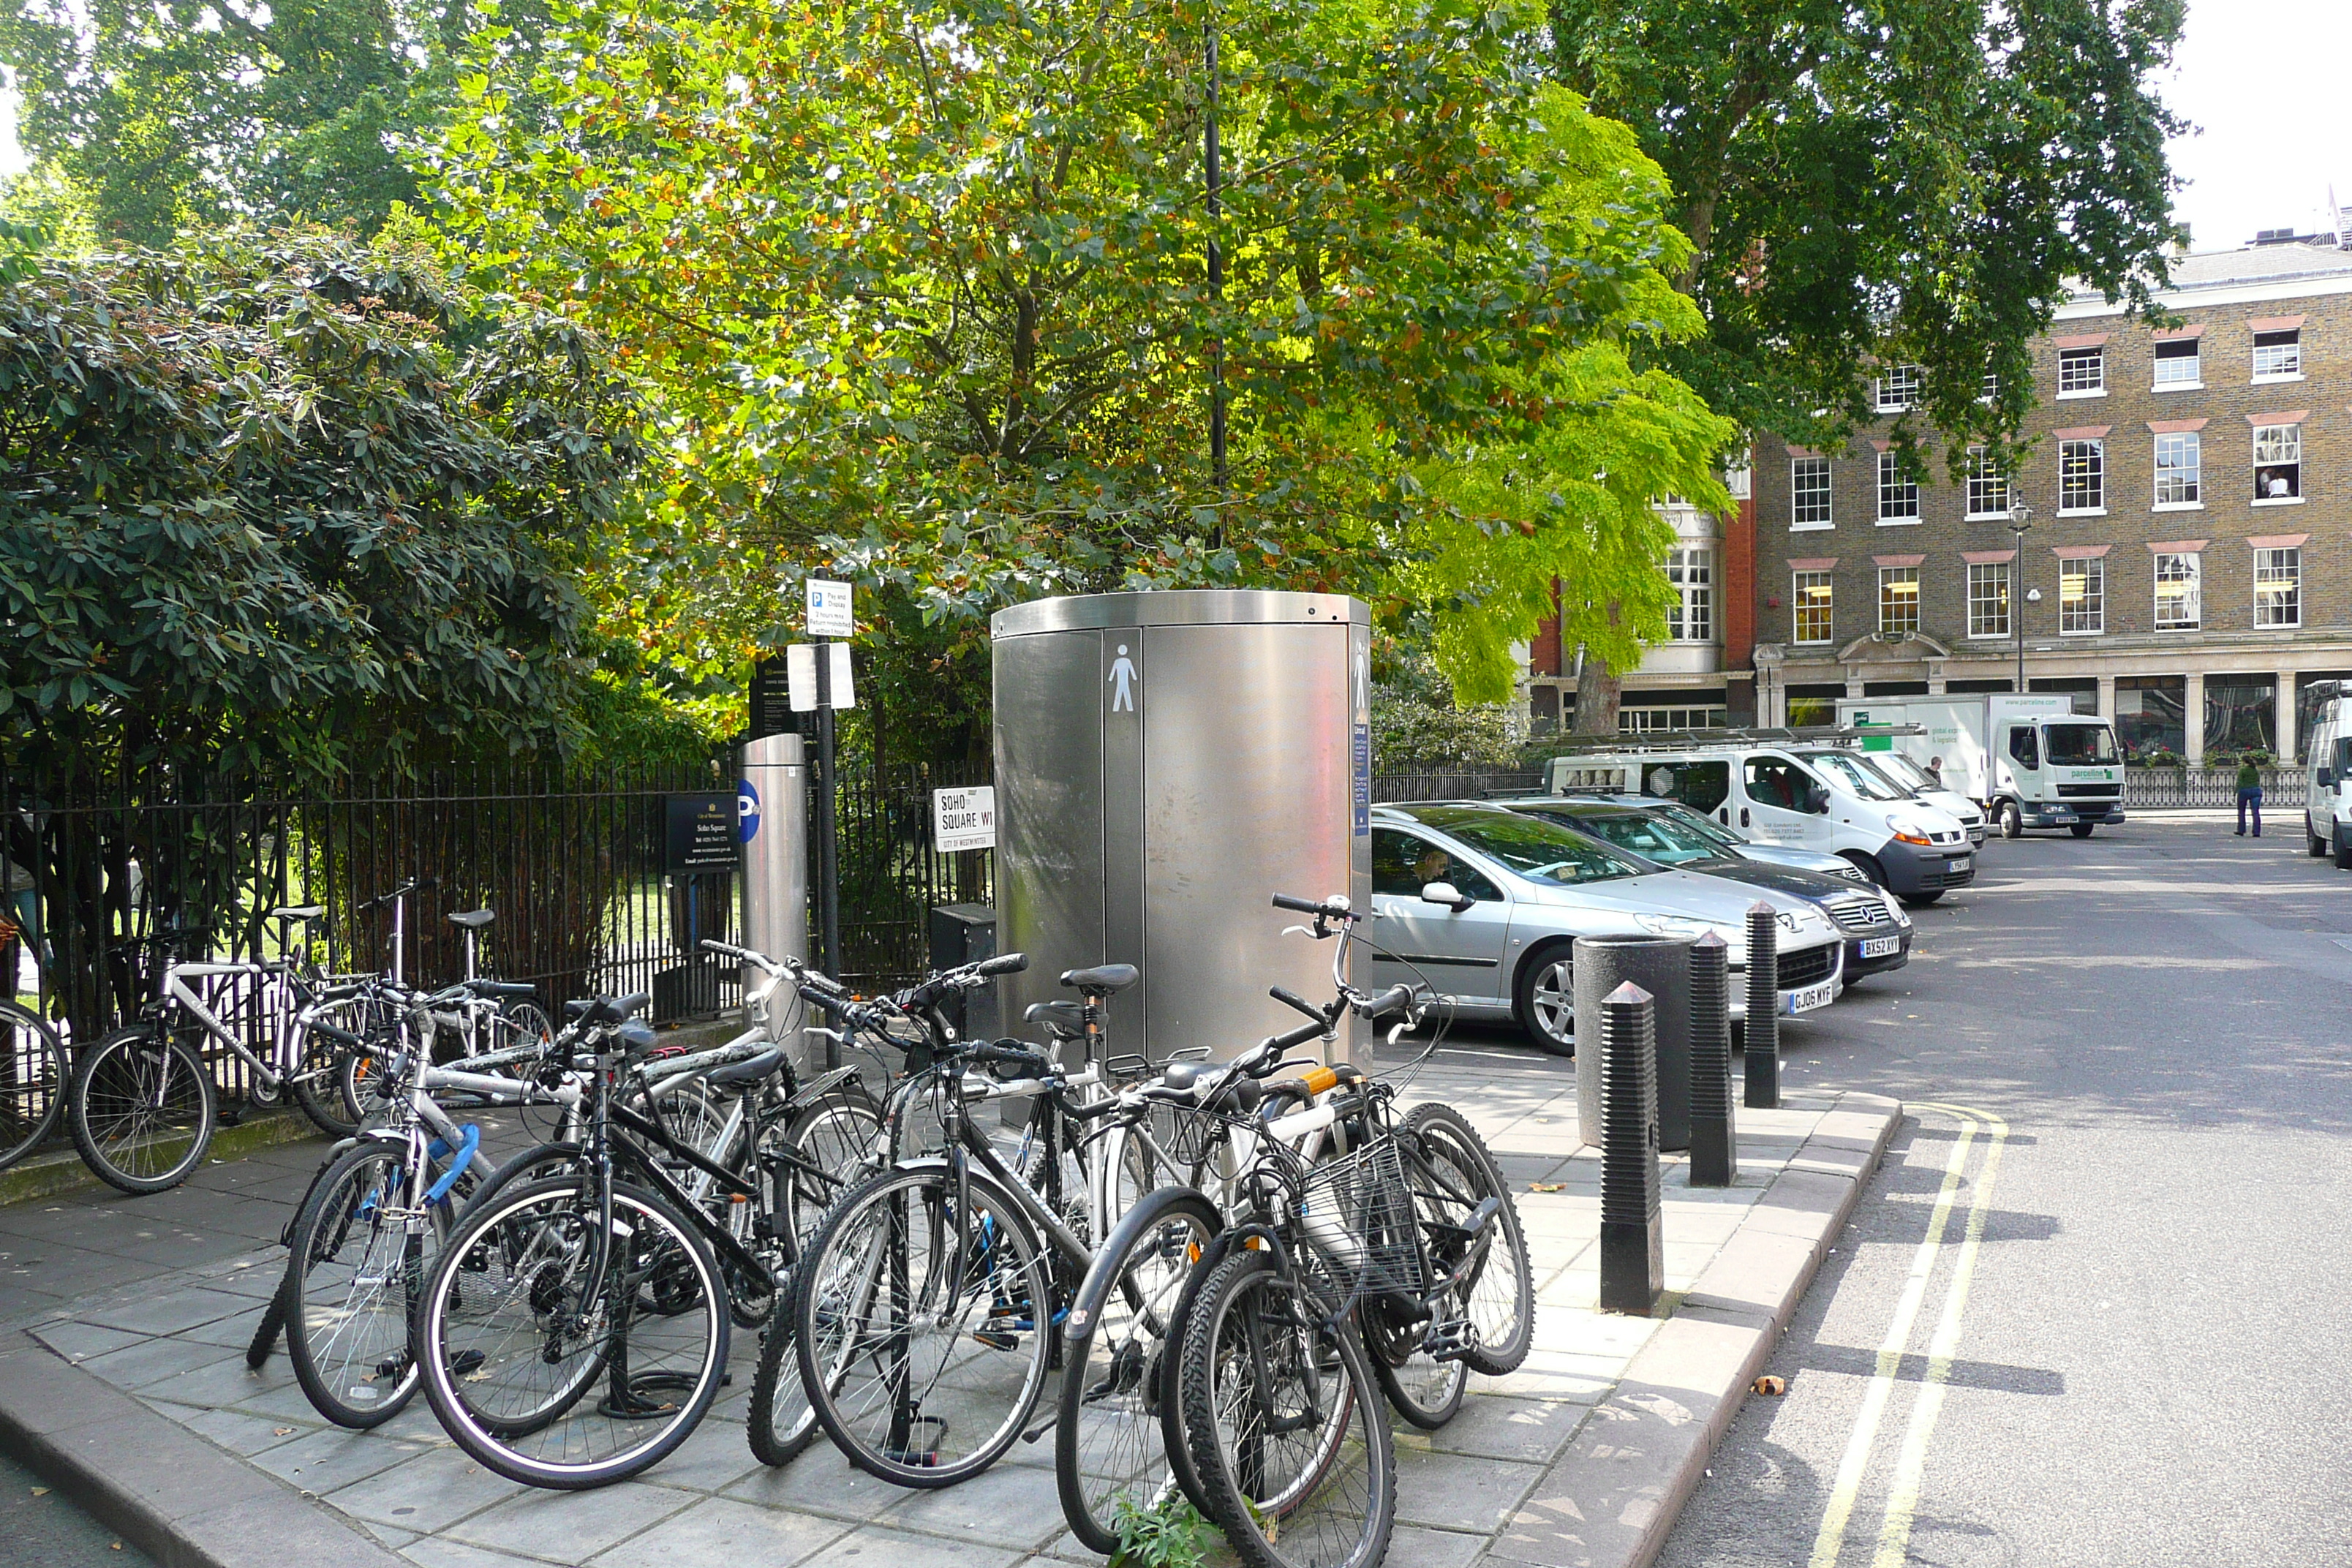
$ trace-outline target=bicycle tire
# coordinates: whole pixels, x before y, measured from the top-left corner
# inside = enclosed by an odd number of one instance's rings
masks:
[[[1384,1554],[1395,1521],[1396,1479],[1392,1436],[1360,1340],[1344,1321],[1327,1322],[1325,1302],[1302,1294],[1304,1277],[1286,1279],[1267,1250],[1236,1249],[1204,1285],[1188,1322],[1177,1378],[1186,1436],[1210,1502],[1209,1516],[1249,1568],[1375,1568]],[[1269,1398],[1297,1385],[1285,1373],[1313,1360],[1303,1384],[1319,1396],[1301,1431],[1311,1433],[1307,1445],[1281,1443],[1251,1422],[1227,1419],[1244,1408],[1249,1381],[1241,1369],[1266,1366],[1264,1346],[1274,1348],[1277,1384]],[[1336,1387],[1326,1411],[1318,1392]],[[1269,1447],[1279,1471],[1265,1471]]]
[[[1450,1160],[1466,1173],[1475,1168],[1479,1185],[1471,1196],[1474,1204],[1492,1195],[1501,1201],[1487,1243],[1486,1259],[1465,1293],[1465,1310],[1476,1337],[1463,1359],[1471,1371],[1493,1377],[1517,1371],[1531,1349],[1536,1303],[1527,1238],[1508,1181],[1475,1129],[1457,1110],[1439,1102],[1424,1102],[1409,1111],[1402,1126],[1410,1148],[1414,1142],[1454,1148]]]
[[[247,1347],[245,1358],[248,1370],[257,1371],[265,1365],[277,1346],[285,1326],[288,1310],[289,1282],[282,1275],[279,1287],[269,1298]]]
[[[344,1152],[310,1194],[292,1235],[282,1300],[287,1349],[297,1377],[312,1407],[336,1426],[354,1430],[369,1430],[396,1416],[414,1397],[419,1382],[410,1349],[410,1324],[425,1260],[427,1237],[410,1232],[395,1215],[408,1184],[406,1144],[373,1139]],[[348,1262],[352,1279],[341,1289],[327,1266]],[[356,1258],[348,1256],[355,1234],[361,1244]]]
[[[337,1028],[365,1038],[374,1034],[376,1005],[371,998],[352,995],[323,1004],[313,1013],[298,1014],[290,1026],[295,1035],[294,1070],[290,1087],[295,1103],[309,1121],[333,1138],[349,1138],[358,1131],[362,1119],[356,1112],[356,1102],[346,1096],[342,1081],[353,1051],[322,1039],[314,1041],[311,1025],[323,1020]]]
[[[774,1468],[790,1462],[814,1442],[822,1428],[802,1381],[791,1312],[782,1310],[772,1316],[762,1339],[747,1414],[747,1432],[751,1452],[761,1463]]]
[[[217,1091],[198,1053],[181,1038],[162,1036],[159,1025],[146,1025],[120,1030],[101,1040],[79,1062],[68,1094],[68,1121],[77,1150],[91,1170],[117,1190],[144,1195],[175,1187],[202,1163],[218,1122]],[[170,1159],[149,1159],[150,1152]]]
[[[1078,1290],[1072,1309],[1055,1424],[1055,1481],[1066,1521],[1080,1542],[1106,1555],[1118,1551],[1120,1503],[1149,1509],[1179,1489],[1165,1445],[1160,1415],[1175,1384],[1174,1311],[1196,1265],[1223,1226],[1223,1217],[1206,1198],[1190,1188],[1171,1188],[1139,1200],[1097,1254]]]
[[[37,1013],[11,1001],[0,999],[0,1029],[6,1030],[7,1048],[0,1058],[0,1171],[23,1159],[49,1136],[64,1110],[69,1077],[64,1047],[54,1030]]]
[[[577,1142],[548,1141],[525,1150],[499,1165],[467,1199],[466,1211],[491,1200],[498,1193],[520,1181],[534,1181],[566,1173],[579,1159],[583,1151]]]
[[[598,1311],[607,1325],[593,1347],[583,1338],[571,1367],[551,1387],[500,1415],[483,1408],[510,1373],[526,1373],[563,1344],[539,1332],[476,1331],[522,1287],[519,1331],[553,1313],[567,1259],[577,1256],[564,1239],[590,1221],[580,1176],[562,1175],[509,1187],[489,1202],[472,1205],[444,1245],[428,1279],[418,1317],[415,1349],[428,1401],[446,1431],[477,1462],[509,1479],[551,1489],[585,1490],[630,1478],[656,1464],[689,1437],[715,1400],[726,1368],[730,1331],[719,1268],[692,1221],[651,1192],[616,1182],[610,1190],[616,1216],[625,1215],[625,1251],[604,1272]],[[648,1316],[635,1310],[640,1293],[657,1274],[693,1293],[686,1308]],[[660,1364],[665,1336],[672,1348],[665,1363],[647,1367],[642,1351],[653,1349]],[[598,1382],[607,1384],[605,1397],[581,1408]],[[628,1337],[637,1322],[650,1324],[642,1344]]]
[[[795,1271],[793,1331],[803,1386],[826,1433],[855,1466],[880,1479],[920,1490],[950,1485],[987,1469],[1012,1445],[1042,1395],[1055,1337],[1049,1264],[1020,1205],[982,1169],[968,1172],[969,1214],[953,1214],[953,1173],[945,1160],[926,1159],[881,1172],[843,1196],[816,1234]],[[966,1302],[955,1321],[933,1307],[940,1263],[955,1258],[960,1245],[964,1274],[977,1263],[988,1271],[967,1293],[960,1277],[947,1295]],[[850,1390],[853,1367],[870,1359],[879,1367],[886,1353],[899,1358],[880,1391]],[[950,1459],[945,1445],[964,1420],[993,1426]],[[884,1212],[884,1203],[897,1203],[922,1220],[921,1258],[908,1218]],[[887,1319],[883,1334],[866,1331],[878,1301]],[[1026,1350],[1021,1363],[992,1366],[987,1358]],[[878,1434],[870,1417],[886,1394],[889,1401]],[[950,1361],[969,1343],[985,1353]],[[926,1413],[921,1402],[940,1394],[940,1407]],[[895,1288],[882,1277],[886,1269],[907,1282]],[[914,1289],[917,1263],[924,1265],[920,1289]],[[957,1383],[942,1382],[952,1364]]]

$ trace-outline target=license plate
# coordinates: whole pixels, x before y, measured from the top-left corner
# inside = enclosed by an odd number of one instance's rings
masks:
[[[1901,938],[1894,936],[1866,939],[1863,942],[1861,950],[1863,958],[1875,958],[1894,954],[1901,952]]]
[[[1961,873],[1969,869],[1971,861],[1966,858],[1946,860],[1946,873],[1950,874]]]
[[[1783,993],[1783,1011],[1786,1016],[1795,1016],[1827,1005],[1834,999],[1836,982],[1825,981],[1815,985]]]
[[[2065,820],[2070,818],[2074,815],[2072,807],[2060,806],[2053,809],[2053,816],[2059,820]]]

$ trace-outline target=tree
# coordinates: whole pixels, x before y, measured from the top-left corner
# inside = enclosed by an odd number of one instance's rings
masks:
[[[827,1],[588,0],[537,40],[484,37],[438,165],[436,189],[471,254],[596,325],[656,391],[675,465],[632,572],[614,581],[610,623],[697,679],[735,668],[775,626],[777,591],[814,570],[853,576],[894,637],[878,650],[887,682],[985,696],[984,618],[1000,605],[1056,592],[1213,584],[1319,588],[1445,606],[1467,617],[1518,616],[1536,550],[1495,542],[1534,537],[1599,600],[1636,595],[1655,555],[1583,547],[1628,525],[1622,498],[1698,485],[1724,432],[1664,373],[1642,382],[1621,345],[1684,324],[1659,265],[1678,245],[1658,211],[1664,187],[1629,137],[1524,71],[1528,16],[1451,1],[1411,9],[1377,0]],[[1204,202],[1205,36],[1213,18],[1221,52],[1222,213]],[[1212,363],[1220,357],[1231,395],[1231,467],[1222,484],[1206,459]],[[1575,510],[1594,470],[1551,475],[1604,447],[1615,464],[1603,504]],[[1448,656],[1459,676],[1489,681],[1498,643],[1489,635]]]
[[[1549,0],[1553,70],[1603,113],[1630,122],[1673,184],[1692,250],[1677,279],[1706,314],[1705,336],[1662,345],[1656,357],[1741,425],[1822,446],[1874,414],[1864,399],[1874,365],[1908,363],[1925,368],[1923,400],[1894,425],[1898,449],[1916,463],[1926,431],[1939,432],[1955,474],[1970,442],[2005,443],[2032,403],[2030,347],[2074,279],[2144,309],[2166,275],[2165,248],[2178,237],[2163,141],[2179,127],[2150,85],[2180,35],[2182,0],[2042,0],[2021,5],[1959,0]]]

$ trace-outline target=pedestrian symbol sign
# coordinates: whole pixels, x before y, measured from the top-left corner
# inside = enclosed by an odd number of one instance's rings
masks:
[[[1138,674],[1137,666],[1129,658],[1127,644],[1117,645],[1117,656],[1105,683],[1113,688],[1110,711],[1134,711],[1133,689]]]

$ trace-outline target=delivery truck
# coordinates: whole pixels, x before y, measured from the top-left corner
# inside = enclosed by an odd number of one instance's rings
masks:
[[[2014,838],[2026,830],[2063,828],[2087,838],[2098,825],[2122,823],[2123,761],[2108,720],[2073,712],[2071,698],[2063,694],[1998,695],[1846,699],[1837,703],[1839,723],[1863,732],[1862,748],[1896,751],[1941,778],[1945,786],[1978,803],[2004,837]],[[1878,726],[1895,727],[1888,733],[1870,734]]]

